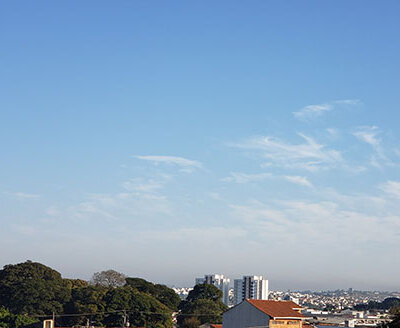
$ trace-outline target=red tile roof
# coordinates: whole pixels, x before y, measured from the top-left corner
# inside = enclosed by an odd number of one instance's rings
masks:
[[[260,310],[268,315],[273,318],[306,318],[302,314],[294,309],[302,309],[299,305],[291,301],[286,301],[264,300],[260,300],[249,299],[245,300]]]
[[[210,324],[210,327],[213,328],[222,328],[222,324]]]

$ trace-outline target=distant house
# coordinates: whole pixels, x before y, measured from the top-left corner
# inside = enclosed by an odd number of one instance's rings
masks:
[[[301,307],[297,304],[291,301],[260,300],[246,299],[246,300],[226,311],[223,315],[223,328],[293,328],[303,328],[303,321],[306,317],[301,314]]]

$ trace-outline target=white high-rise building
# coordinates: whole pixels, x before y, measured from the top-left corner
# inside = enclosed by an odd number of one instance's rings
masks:
[[[268,296],[269,292],[268,287],[268,280],[264,279],[263,280],[263,276],[243,276],[243,279],[234,279],[234,305],[241,303],[244,299],[249,299],[268,300]]]
[[[215,274],[211,275],[205,275],[204,278],[196,278],[195,280],[195,284],[201,284],[205,283],[214,285],[215,286],[222,291],[223,295],[222,300],[224,304],[228,306],[229,300],[229,287],[230,279],[225,277],[221,274]]]

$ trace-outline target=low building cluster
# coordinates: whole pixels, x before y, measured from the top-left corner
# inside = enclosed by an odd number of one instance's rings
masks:
[[[344,290],[314,292],[310,291],[268,291],[268,281],[261,276],[245,276],[241,279],[234,279],[234,288],[231,287],[229,279],[220,274],[206,275],[202,278],[196,278],[195,284],[207,283],[218,287],[223,293],[223,302],[231,308],[223,314],[223,325],[214,328],[293,328],[308,328],[316,326],[369,327],[379,326],[389,321],[390,317],[387,312],[359,311],[354,310],[354,305],[367,304],[374,302],[380,302],[389,297],[400,297],[400,293],[379,292]],[[192,288],[174,289],[182,298],[189,293]]]
[[[339,312],[346,309],[352,309],[355,305],[362,304],[367,304],[370,302],[380,302],[389,297],[400,297],[400,293],[393,292],[367,291],[354,291],[351,289],[346,290],[326,291],[315,292],[309,291],[298,292],[300,291],[289,292],[291,291],[284,292],[280,291],[270,291],[269,296],[270,299],[279,300],[292,300],[307,308],[311,308],[317,310],[325,310],[331,312]]]

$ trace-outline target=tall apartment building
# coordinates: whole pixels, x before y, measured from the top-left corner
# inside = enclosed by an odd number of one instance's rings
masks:
[[[229,287],[230,279],[225,277],[221,274],[215,274],[211,275],[205,275],[204,278],[196,278],[195,280],[195,284],[201,284],[205,283],[214,285],[215,286],[221,290],[223,294],[222,300],[224,304],[228,306],[229,304]]]
[[[243,279],[234,279],[234,305],[240,304],[243,300],[248,299],[264,300],[268,300],[268,280],[264,279],[263,280],[263,276],[243,276]]]

